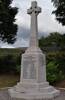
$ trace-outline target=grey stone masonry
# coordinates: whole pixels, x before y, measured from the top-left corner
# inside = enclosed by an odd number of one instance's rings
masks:
[[[27,12],[31,17],[31,33],[30,42],[30,46],[38,46],[38,28],[37,17],[40,12],[41,12],[41,8],[37,6],[37,2],[35,1],[36,2],[32,2],[32,4],[30,8],[30,9],[27,10]]]
[[[41,8],[37,6],[37,2],[35,1],[33,1],[31,5],[30,9],[27,10],[27,13],[31,15],[31,30],[30,41],[30,45],[29,47],[22,56],[21,65],[21,70],[20,81],[21,82],[17,83],[17,85],[8,90],[11,97],[11,100],[23,100],[21,99],[30,100],[54,100],[54,98],[58,97],[60,93],[60,91],[55,89],[54,87],[50,86],[48,82],[46,80],[46,60],[45,53],[44,55],[38,46],[38,28],[37,17],[40,12],[41,12]]]

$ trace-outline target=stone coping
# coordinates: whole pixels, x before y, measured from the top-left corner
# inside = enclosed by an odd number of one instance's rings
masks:
[[[0,90],[4,90],[12,88],[13,87],[3,87],[5,88],[0,88]],[[65,91],[65,88],[58,87],[54,87],[57,89],[63,91],[61,90]]]

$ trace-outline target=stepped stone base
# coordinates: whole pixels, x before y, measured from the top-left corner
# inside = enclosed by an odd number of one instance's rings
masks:
[[[53,87],[48,84],[48,82],[44,82],[46,83],[39,83],[29,84],[28,82],[28,86],[26,83],[22,84],[23,83],[19,83],[14,87],[13,87],[10,89],[8,91],[11,98],[11,100],[56,100],[54,99],[58,97],[60,93],[59,90],[57,90]]]
[[[48,82],[46,82],[46,65],[45,56],[39,48],[35,47],[34,49],[31,47],[32,48],[28,48],[24,54],[22,56],[22,62],[21,73],[20,82],[15,86],[8,90],[9,94],[10,94],[11,100],[56,100],[55,98],[59,97],[60,92],[58,91],[60,90],[56,90],[54,87],[50,86]]]
[[[33,1],[32,3],[32,7],[31,5],[30,9],[28,9],[27,13],[31,15],[31,33],[32,33],[30,37],[30,46],[22,56],[21,73],[20,79],[20,83],[19,83],[14,87],[12,87],[12,88],[8,90],[11,98],[11,100],[54,100],[54,98],[58,97],[60,92],[53,87],[48,84],[48,82],[46,82],[46,66],[45,53],[44,55],[38,46],[38,38],[37,34],[38,30],[37,25],[37,17],[40,12],[41,12],[41,8],[37,6],[37,2],[35,1]]]

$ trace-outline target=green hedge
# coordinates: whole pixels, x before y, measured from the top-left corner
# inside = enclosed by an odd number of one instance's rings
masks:
[[[47,52],[46,55],[46,59],[47,63],[46,61],[47,67],[47,80],[52,84],[56,82],[58,82],[64,79],[65,79],[65,52],[63,51],[58,52],[60,51],[56,52]],[[4,53],[1,53],[0,58],[0,74],[3,73],[1,74],[5,73],[3,74],[7,73],[5,74],[11,74],[9,73],[14,74],[20,74],[21,64],[21,58],[22,52],[18,50],[14,50],[12,54],[12,52],[10,49],[10,52],[6,51],[7,52],[0,51],[1,52],[2,52]]]
[[[47,80],[52,84],[56,83],[57,82],[61,81],[65,79],[65,52],[60,51],[62,52],[57,51],[59,52],[48,52],[47,55]]]
[[[21,60],[21,59],[20,55],[15,57],[16,56],[12,55],[9,54],[5,56],[1,56],[0,59],[0,73],[18,73],[20,68],[17,67],[20,66]]]
[[[20,49],[22,48],[19,48],[15,49],[0,49],[0,75],[1,73],[4,74],[2,73],[6,74],[4,73],[9,74],[7,73],[19,74],[20,72],[21,58],[22,53],[24,53],[24,50]]]

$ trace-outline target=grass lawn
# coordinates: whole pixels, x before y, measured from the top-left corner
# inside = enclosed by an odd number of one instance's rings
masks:
[[[19,80],[19,76],[15,75],[0,75],[0,88],[10,87],[15,85]]]
[[[19,78],[20,80],[19,76],[15,75],[0,75],[0,88],[11,87],[17,84],[18,81],[19,83]],[[54,85],[56,87],[65,88],[65,80],[63,81],[58,83]]]

